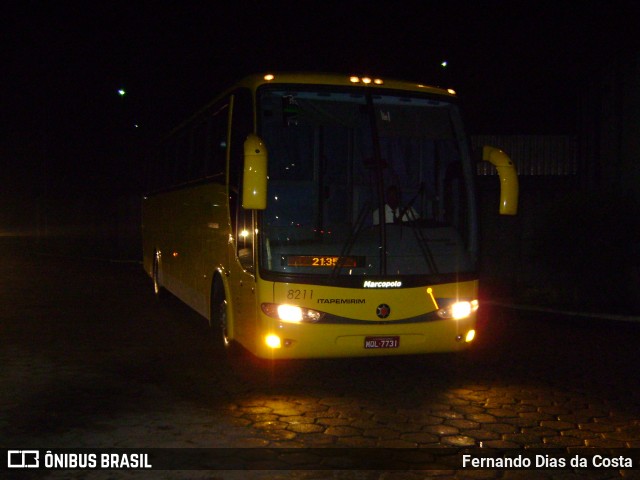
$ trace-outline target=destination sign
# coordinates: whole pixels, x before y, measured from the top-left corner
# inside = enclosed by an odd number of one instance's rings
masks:
[[[343,267],[353,268],[362,266],[364,263],[364,257],[346,256],[347,257],[319,255],[290,255],[283,258],[285,261],[287,266],[294,267],[335,267],[340,264]]]

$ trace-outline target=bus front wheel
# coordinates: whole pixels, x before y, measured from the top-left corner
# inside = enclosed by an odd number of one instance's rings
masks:
[[[211,326],[216,343],[221,343],[224,348],[230,349],[231,343],[228,332],[228,305],[222,283],[218,281],[215,283],[212,301],[211,316]]]
[[[160,281],[160,269],[158,257],[160,255],[156,254],[154,257],[152,275],[154,293],[157,299],[163,299],[166,295],[166,290],[162,285]]]

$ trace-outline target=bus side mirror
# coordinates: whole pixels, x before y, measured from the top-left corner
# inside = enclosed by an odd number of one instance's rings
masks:
[[[267,202],[267,150],[262,140],[256,135],[250,133],[244,143],[244,157],[243,178],[242,207],[246,209],[250,209],[265,210]]]
[[[482,160],[490,163],[496,167],[500,181],[500,200],[499,213],[503,215],[516,215],[518,207],[519,187],[517,173],[514,165],[510,158],[501,150],[490,146],[484,145],[482,152]]]

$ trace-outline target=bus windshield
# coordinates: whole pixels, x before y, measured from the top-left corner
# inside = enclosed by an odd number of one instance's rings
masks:
[[[400,278],[427,283],[439,278],[475,271],[477,245],[471,163],[457,108],[449,99],[365,88],[348,90],[335,88],[272,85],[263,87],[258,93],[258,126],[269,152],[269,205],[261,214],[258,226],[260,242],[260,269],[265,275],[289,277],[301,282],[320,281],[338,285],[349,280]]]

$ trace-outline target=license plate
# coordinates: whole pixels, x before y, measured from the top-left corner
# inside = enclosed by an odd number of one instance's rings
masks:
[[[364,349],[394,348],[398,348],[399,344],[400,336],[388,336],[386,337],[365,337],[364,344]]]

